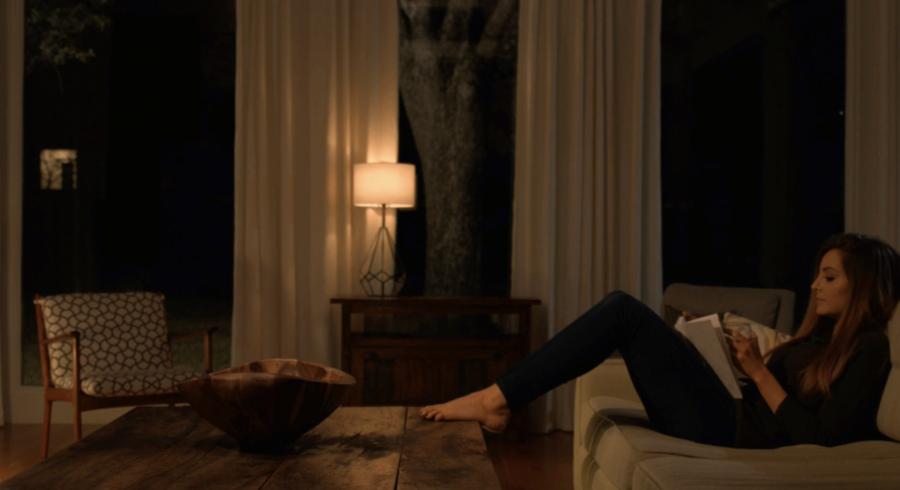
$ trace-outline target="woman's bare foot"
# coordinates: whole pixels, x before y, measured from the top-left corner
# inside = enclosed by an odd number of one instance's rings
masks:
[[[498,386],[495,384],[487,388],[453,400],[443,404],[427,406],[421,409],[419,413],[425,419],[437,421],[467,420],[480,422],[485,429],[492,432],[500,432],[505,428],[511,418],[511,412],[507,405],[506,400]]]

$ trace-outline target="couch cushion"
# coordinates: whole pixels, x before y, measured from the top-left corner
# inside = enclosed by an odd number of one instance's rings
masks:
[[[637,466],[631,487],[635,490],[690,490],[702,488],[729,489],[766,489],[779,488],[829,490],[848,489],[896,489],[900,480],[900,462],[890,459],[834,460],[820,461],[810,458],[799,464],[795,461],[742,461],[738,460],[718,461],[677,457],[662,457],[642,462]]]
[[[77,330],[81,333],[80,346],[80,366],[82,377],[101,372],[120,371],[152,371],[172,368],[164,306],[164,296],[156,293],[137,292],[133,293],[90,293],[49,296],[34,301],[41,307],[47,339]],[[65,387],[65,377],[72,376],[72,342],[64,341],[48,345],[51,380],[54,386]]]
[[[580,430],[584,431],[584,447],[592,455],[601,469],[616,487],[624,490],[630,488],[633,475],[638,464],[645,460],[674,455],[711,460],[740,460],[744,461],[765,460],[803,462],[808,460],[825,461],[838,461],[848,459],[900,459],[900,444],[887,441],[866,441],[830,448],[812,445],[801,445],[772,449],[736,449],[701,444],[661,434],[649,428],[645,414],[640,405],[608,397],[597,397],[590,400],[587,408],[595,414]]]
[[[171,369],[163,370],[142,372],[134,371],[103,372],[83,376],[81,380],[82,391],[87,395],[101,397],[170,394],[178,392],[177,388],[178,384],[203,375],[205,373],[182,370]],[[56,387],[67,389],[72,387],[72,376],[66,376]]]
[[[890,353],[892,366],[882,398],[877,416],[877,424],[880,431],[887,436],[895,440],[900,441],[900,408],[900,314],[895,314],[889,325],[888,332],[890,344]]]
[[[788,312],[786,307],[783,312],[785,319],[778,318],[782,298],[789,298],[794,294],[787,291],[769,289],[698,286],[683,284],[672,284],[666,290],[663,303],[681,311],[688,311],[698,317],[716,313],[733,312],[786,333],[790,333],[792,320],[788,316],[792,317],[792,311]],[[793,304],[791,300],[791,309]]]
[[[599,467],[594,459],[589,456],[582,461],[581,472],[576,472],[573,476],[580,479],[581,486],[576,485],[576,488],[595,490],[622,490],[616,486],[612,482]]]

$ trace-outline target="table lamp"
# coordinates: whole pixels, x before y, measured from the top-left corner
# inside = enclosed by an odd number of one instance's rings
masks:
[[[415,170],[414,165],[397,163],[360,163],[353,166],[353,197],[355,206],[366,207],[380,207],[382,214],[381,226],[377,231],[375,239],[368,249],[363,263],[360,269],[360,283],[368,296],[395,296],[404,285],[406,277],[405,271],[401,263],[397,260],[394,241],[385,224],[385,216],[386,208],[414,208],[416,199]]]

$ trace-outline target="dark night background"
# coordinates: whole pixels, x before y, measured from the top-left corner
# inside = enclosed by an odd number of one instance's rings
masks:
[[[52,67],[40,66],[25,78],[24,126],[23,343],[32,344],[36,335],[32,298],[36,294],[47,295],[72,292],[155,290],[166,294],[170,330],[195,330],[198,316],[223,328],[216,343],[216,366],[227,366],[233,273],[234,180],[235,16],[234,0],[114,0],[108,12],[112,22],[104,31],[86,30],[83,40],[97,55],[87,63],[72,62],[60,69],[62,88]],[[40,190],[39,151],[49,148],[78,149],[78,189],[59,191]],[[192,327],[180,321],[194,318]],[[24,361],[31,358],[28,344]]]
[[[109,9],[112,25],[103,32],[89,31],[83,39],[98,55],[87,64],[75,62],[60,69],[62,92],[52,67],[40,67],[25,78],[25,160],[23,292],[26,343],[34,334],[32,296],[80,291],[151,290],[165,292],[170,311],[181,305],[198,305],[230,316],[233,271],[235,0],[116,0]],[[786,288],[798,293],[796,323],[805,309],[815,248],[825,237],[843,230],[843,169],[845,58],[845,4],[843,0],[770,1],[722,0],[667,0],[663,2],[662,65],[662,149],[664,282]],[[494,267],[484,278],[485,294],[508,295],[512,155],[499,150],[494,165],[484,173],[503,192],[485,197],[486,264]],[[423,282],[424,207],[419,211],[399,213],[398,245],[409,272],[407,294],[414,294]],[[78,149],[78,190],[40,191],[39,152],[50,147]],[[419,163],[413,140],[401,107],[399,162]],[[514,96],[496,126],[513,131]]]
[[[818,245],[829,236],[843,231],[844,195],[845,4],[844,0],[747,1],[737,0],[669,0],[663,2],[662,39],[662,172],[664,284],[681,283],[790,289],[796,293],[795,324],[802,320],[809,297],[813,262]]]
[[[62,93],[53,70],[43,66],[26,78],[25,107],[25,291],[47,294],[75,291],[157,290],[176,296],[212,296],[230,298],[233,254],[234,12],[233,1],[178,1],[116,0],[111,9],[112,25],[101,33],[93,31],[87,41],[98,55],[87,64],[71,63],[61,69]],[[78,150],[78,189],[74,191],[39,191],[39,152],[45,148],[74,148]]]

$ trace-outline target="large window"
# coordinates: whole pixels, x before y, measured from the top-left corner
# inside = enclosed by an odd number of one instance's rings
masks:
[[[215,369],[229,366],[233,256],[233,189],[235,14],[233,1],[159,2],[117,0],[94,9],[110,21],[104,30],[92,26],[73,38],[76,48],[93,51],[94,57],[57,66],[45,62],[35,63],[25,78],[23,273],[23,384],[40,385],[36,327],[31,299],[35,296],[77,292],[156,291],[166,294],[170,332],[188,332],[214,325],[221,329],[213,338]],[[199,342],[173,345],[175,365],[193,369],[202,369],[202,350]],[[53,3],[73,6],[103,3],[70,1]],[[40,8],[49,2],[28,1],[26,9]],[[52,154],[44,150],[72,150]],[[48,29],[39,24],[30,29]]]
[[[662,32],[662,146],[664,281],[754,287],[786,288],[798,293],[794,321],[799,322],[807,306],[815,249],[824,238],[843,231],[843,210],[845,51],[845,1],[836,0],[806,0],[758,2],[728,2],[693,0],[664,0]]]

